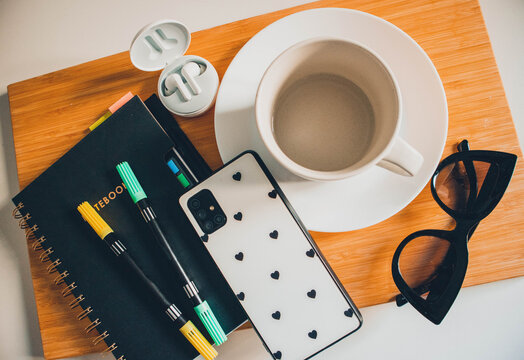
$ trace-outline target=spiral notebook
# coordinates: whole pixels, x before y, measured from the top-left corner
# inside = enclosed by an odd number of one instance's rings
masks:
[[[92,321],[85,331],[95,344],[104,341],[118,360],[169,359],[194,359],[198,354],[173,325],[156,303],[125,268],[119,265],[102,240],[98,239],[76,211],[76,206],[83,201],[91,203],[116,232],[122,236],[130,252],[144,271],[203,333],[211,341],[187,299],[180,283],[125,190],[115,167],[119,162],[128,161],[140,176],[141,182],[156,210],[160,222],[180,260],[211,306],[227,334],[247,320],[246,315],[178,205],[178,199],[183,190],[164,160],[165,153],[175,145],[173,139],[162,128],[142,101],[135,96],[12,199],[16,206],[15,213],[32,244],[33,249],[40,252],[40,259],[47,264],[47,271],[54,274],[57,290],[70,299],[71,315],[81,319],[87,317]],[[159,109],[153,98],[152,109]],[[180,137],[176,132],[170,131],[171,136]],[[160,117],[167,116],[160,110]],[[186,148],[187,153],[195,149]]]

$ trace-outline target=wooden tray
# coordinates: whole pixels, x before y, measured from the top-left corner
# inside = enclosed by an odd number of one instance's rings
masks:
[[[521,154],[515,131],[482,16],[477,1],[427,0],[407,1],[352,0],[342,1],[325,0],[240,21],[195,33],[188,53],[199,55],[214,63],[221,78],[233,57],[254,34],[279,18],[301,10],[322,7],[343,7],[361,10],[383,18],[398,26],[416,40],[432,59],[443,81],[449,105],[449,131],[444,156],[450,155],[458,141],[467,137],[473,149],[491,149]],[[155,91],[158,74],[144,72],[134,69],[126,52],[14,84],[8,87],[20,187],[23,188],[87,134],[86,128],[103,113],[105,109],[129,90],[145,99]],[[397,293],[390,271],[392,254],[401,240],[415,230],[427,228],[450,229],[453,221],[434,203],[427,186],[408,207],[386,221],[366,229],[345,233],[316,233],[312,234],[343,284],[360,307],[387,302]],[[515,174],[503,200],[497,208],[479,227],[470,243],[470,263],[464,285],[469,286],[524,275],[524,225],[521,207],[524,202],[524,169],[520,159]],[[77,321],[68,306],[69,299],[64,299],[32,250],[30,255],[32,275],[45,356],[49,359],[74,356],[103,350],[105,346],[91,347],[91,340],[82,334],[87,321]],[[183,128],[212,167],[217,168],[221,163],[214,138],[213,110],[201,117],[190,120],[179,119]]]

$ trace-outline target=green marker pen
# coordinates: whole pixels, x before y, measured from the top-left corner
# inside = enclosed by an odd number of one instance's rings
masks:
[[[166,237],[162,231],[157,219],[156,215],[148,201],[147,196],[141,186],[131,168],[127,162],[119,163],[116,168],[126,187],[133,201],[137,206],[144,219],[149,226],[158,242],[171,263],[185,284],[183,288],[186,294],[193,303],[194,309],[200,319],[209,333],[216,345],[220,345],[227,340],[227,337],[207,302],[202,300],[195,284],[188,276],[177,258]]]

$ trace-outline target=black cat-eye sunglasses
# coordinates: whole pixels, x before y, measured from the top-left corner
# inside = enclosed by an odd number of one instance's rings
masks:
[[[440,324],[455,300],[465,277],[468,261],[468,242],[480,221],[490,214],[501,199],[511,179],[517,160],[517,155],[502,152],[492,151],[470,150],[468,142],[464,140],[458,146],[458,151],[443,160],[437,168],[431,179],[431,191],[434,198],[441,208],[455,220],[456,226],[452,231],[436,230],[424,230],[413,233],[403,240],[394,253],[392,264],[392,276],[401,294],[396,297],[397,306],[401,306],[408,302],[423,315],[435,324]]]

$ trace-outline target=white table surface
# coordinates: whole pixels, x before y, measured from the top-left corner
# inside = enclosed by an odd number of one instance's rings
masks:
[[[177,0],[122,1],[26,0],[0,0],[0,138],[2,147],[0,159],[0,359],[41,359],[42,353],[25,240],[16,223],[11,218],[12,205],[9,199],[18,192],[16,169],[6,86],[11,83],[126,50],[135,32],[149,22],[164,18],[172,18],[182,21],[193,31],[199,30],[307,2],[302,0],[274,0],[256,1],[234,0],[194,0],[189,2]],[[399,309],[392,303],[361,309],[364,319],[363,328],[331,349],[319,355],[318,359],[431,359],[524,359],[524,309],[521,302],[524,297],[524,277],[463,289],[441,326],[434,326],[408,305]],[[511,110],[520,139],[524,139],[524,48],[524,0],[480,0],[481,5]],[[253,331],[244,329],[233,334],[225,345],[221,346],[219,359],[236,360],[245,359],[256,360],[269,358]],[[82,358],[99,359],[99,355]]]

